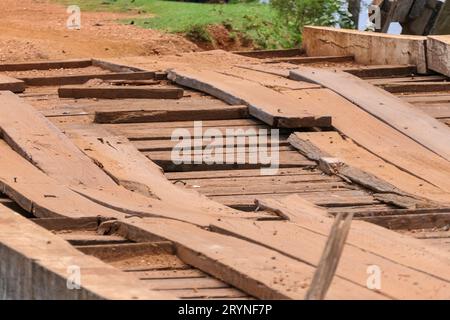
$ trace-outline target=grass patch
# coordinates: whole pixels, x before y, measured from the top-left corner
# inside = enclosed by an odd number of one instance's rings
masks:
[[[256,47],[263,48],[288,48],[297,45],[300,41],[300,32],[283,25],[273,7],[255,2],[241,2],[225,4],[214,4],[153,0],[58,0],[64,4],[78,4],[83,11],[114,11],[119,12],[138,11],[142,14],[151,14],[155,17],[133,19],[134,23],[139,26],[174,33],[180,33],[204,39],[209,39],[204,30],[207,25],[221,24],[234,33],[238,33],[247,39],[251,39]]]

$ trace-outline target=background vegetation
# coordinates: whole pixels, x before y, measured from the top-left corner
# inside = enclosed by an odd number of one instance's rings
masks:
[[[126,21],[123,23],[132,23],[142,27],[156,29],[174,33],[182,33],[192,40],[199,42],[215,42],[208,29],[210,25],[224,25],[230,37],[238,37],[252,43],[255,48],[271,49],[278,48],[290,48],[299,46],[301,42],[301,31],[303,26],[307,24],[322,25],[333,25],[352,26],[347,12],[336,16],[336,12],[341,12],[341,0],[272,0],[271,4],[261,4],[255,1],[243,0],[232,0],[226,4],[217,4],[171,1],[148,0],[59,0],[67,4],[79,4],[82,10],[137,11],[145,17]]]

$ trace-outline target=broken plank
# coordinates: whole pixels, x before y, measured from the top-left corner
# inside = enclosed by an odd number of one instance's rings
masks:
[[[381,227],[363,221],[355,220],[352,225],[348,240],[349,244],[408,267],[412,269],[419,270],[424,273],[431,274],[436,278],[442,279],[450,284],[450,271],[447,266],[450,261],[448,255],[439,250],[435,250],[431,248],[424,247],[422,242],[408,236],[404,236]],[[278,198],[270,204],[272,208],[279,210],[296,218],[291,220],[299,227],[307,229],[325,235],[329,234],[333,218],[327,218],[325,209],[315,209],[310,205],[306,205],[304,199],[297,195],[291,195]]]
[[[125,223],[105,223],[105,228],[117,226],[119,234],[124,235],[130,239],[143,239],[150,236],[156,236],[167,239],[175,244],[179,258],[185,262],[253,296],[263,299],[303,299],[315,268],[307,264],[287,257],[275,251],[232,237],[222,235],[197,228],[187,224],[161,220],[137,220],[132,218]],[[366,297],[370,297],[374,299],[383,299],[381,295],[343,279],[336,279],[334,285],[329,292],[328,298],[332,299],[341,298],[346,299]],[[276,281],[280,277],[284,277],[283,282]],[[279,268],[280,264],[284,268]],[[240,258],[236,259],[237,254]]]
[[[0,92],[0,127],[3,138],[10,146],[25,158],[42,170],[60,182],[69,185],[106,186],[115,186],[115,183],[97,166],[88,158],[57,128],[42,115],[30,105],[10,92]],[[68,174],[69,167],[71,174]]]
[[[100,86],[96,87],[80,86],[64,86],[59,88],[58,89],[58,94],[60,98],[73,98],[77,99],[84,98],[113,99],[125,99],[129,98],[140,99],[178,99],[182,98],[184,91],[180,88],[168,87],[166,88],[162,87],[142,86],[128,86],[124,87],[112,86]]]
[[[290,72],[290,78],[301,80],[308,80],[322,85],[332,90],[355,104],[359,107],[412,139],[450,162],[450,129],[446,126],[435,119],[412,107],[412,106],[398,98],[358,78],[347,73],[314,68],[299,67],[297,70]]]
[[[130,109],[124,110],[123,109],[103,111],[96,111],[94,121],[97,123],[106,123],[110,124],[123,123],[134,123],[157,122],[166,121],[199,120],[238,119],[248,117],[248,107],[243,105],[199,107],[195,108],[195,107],[190,108],[180,105],[178,107],[162,110],[148,108],[131,110]]]
[[[7,91],[11,91],[15,93],[19,93],[24,91],[25,89],[25,83],[21,80],[10,77],[3,75],[0,74],[0,91],[4,90]]]
[[[225,207],[206,198],[195,192],[185,190],[176,186],[165,178],[160,168],[158,167],[135,148],[132,144],[122,137],[83,134],[83,132],[80,132],[72,138],[76,145],[94,161],[102,164],[103,169],[119,184],[129,190],[143,195],[149,197],[156,197],[162,201],[169,203],[173,203],[174,196],[177,198],[176,204],[180,209],[185,207],[196,208],[202,212],[212,211],[214,209],[225,213],[230,211]]]
[[[450,192],[450,179],[442,177],[450,171],[450,165],[448,161],[443,159],[432,152],[381,121],[377,119],[328,89],[315,89],[313,90],[293,90],[285,93],[294,97],[298,97],[300,102],[313,108],[319,110],[325,110],[333,116],[333,125],[339,132],[352,139],[355,143],[386,161],[407,172],[439,188],[445,192]]]
[[[2,254],[2,267],[0,273],[2,280],[1,294],[4,299],[17,300],[61,300],[124,299],[175,299],[175,296],[169,293],[150,291],[146,288],[132,275],[123,273],[110,265],[106,264],[95,258],[87,256],[77,250],[58,236],[26,219],[15,212],[3,206],[0,206],[0,250]],[[79,290],[67,290],[67,283],[72,280],[68,271],[74,265],[83,270],[83,279],[80,284]]]
[[[82,75],[55,76],[33,77],[22,77],[18,79],[24,81],[27,85],[32,86],[56,86],[67,85],[82,84],[92,79],[111,80],[143,80],[154,79],[156,73],[152,72],[123,72],[119,73],[94,74]]]
[[[254,82],[243,79],[238,79],[212,71],[180,70],[170,70],[168,75],[169,79],[181,85],[189,87],[205,92],[233,105],[240,104],[245,104],[249,106],[249,114],[271,126],[292,128],[305,127],[329,127],[331,124],[331,118],[323,114],[315,114],[307,111],[299,105],[297,101],[285,97],[280,93]]]
[[[366,180],[366,187],[372,186],[372,190],[379,192],[387,192],[400,194],[404,196],[406,192],[417,197],[416,203],[419,204],[421,199],[426,198],[440,203],[450,202],[450,193],[444,192],[438,188],[400,169],[385,161],[361,147],[348,138],[344,138],[336,132],[319,132],[315,133],[296,133],[290,137],[290,141],[300,152],[308,157],[316,156],[310,152],[311,147],[322,150],[332,157],[339,158],[342,162],[351,167],[359,169],[372,175],[382,182],[377,184],[378,188],[373,184],[376,180]],[[343,174],[351,179],[355,177],[347,170]],[[349,177],[346,173],[350,174]],[[310,148],[304,146],[310,146]]]
[[[355,237],[351,243],[347,242],[336,272],[335,278],[347,279],[361,286],[365,286],[367,279],[367,266],[376,265],[383,269],[382,286],[378,292],[388,297],[396,299],[411,299],[418,298],[431,299],[439,297],[444,298],[450,296],[448,291],[449,282],[428,274],[427,270],[418,271],[372,252],[369,246],[359,247]],[[306,226],[284,221],[267,221],[261,222],[224,220],[216,222],[212,225],[212,230],[237,237],[255,243],[316,267],[319,263],[322,251],[325,246],[328,235],[324,230],[311,230]],[[324,218],[323,222],[328,228],[331,224],[333,219]],[[396,234],[392,232],[392,237],[395,238]],[[398,277],[401,273],[404,277]]]
[[[75,218],[81,218],[88,217],[97,219],[98,216],[113,218],[117,218],[124,214],[97,205],[69,189],[67,186],[62,185],[45,174],[10,148],[4,141],[0,140],[0,148],[1,152],[0,161],[0,180],[1,190],[19,205],[21,208],[37,217],[44,218],[62,217]]]

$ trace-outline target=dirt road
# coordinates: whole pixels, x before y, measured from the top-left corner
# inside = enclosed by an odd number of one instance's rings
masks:
[[[87,57],[109,57],[166,54],[197,51],[198,47],[181,36],[167,34],[154,30],[147,30],[131,25],[121,24],[116,20],[140,15],[136,13],[124,13],[82,12],[81,18],[82,26],[81,30],[67,30],[66,23],[69,16],[66,12],[66,7],[46,0],[0,0],[0,62],[9,62],[29,60],[54,59],[65,59]]]

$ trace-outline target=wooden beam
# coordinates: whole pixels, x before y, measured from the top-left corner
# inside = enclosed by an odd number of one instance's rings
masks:
[[[290,72],[290,78],[304,81],[305,79],[322,85],[332,90],[355,104],[359,107],[412,139],[448,161],[450,161],[450,129],[446,126],[435,119],[414,108],[407,103],[390,94],[378,89],[370,84],[356,77],[344,72],[334,72],[329,70],[303,67]]]
[[[275,251],[237,238],[206,231],[187,224],[158,219],[153,221],[148,219],[139,221],[132,218],[129,222],[117,223],[105,223],[105,228],[112,227],[118,230],[118,233],[130,239],[143,239],[156,236],[172,241],[175,245],[178,257],[186,263],[195,267],[251,295],[261,299],[303,299],[315,268],[307,264],[288,257]],[[356,285],[344,279],[336,279],[334,287],[329,294],[330,299],[341,297],[346,299],[355,298],[357,294],[374,299],[383,298],[379,294]],[[283,276],[283,282],[275,281],[279,276]],[[236,252],[241,258],[236,260]],[[279,268],[280,264],[284,268]]]
[[[450,177],[443,177],[444,173],[450,172],[450,165],[448,161],[440,157],[390,126],[382,122],[335,93],[327,89],[315,89],[313,90],[296,90],[286,91],[285,94],[298,98],[299,102],[316,110],[316,112],[327,112],[333,116],[333,126],[341,133],[345,136],[350,138],[357,144],[383,160],[412,175],[435,186],[443,192],[450,192]]]
[[[179,70],[171,70],[168,75],[169,79],[179,84],[193,88],[210,94],[232,105],[241,104],[245,104],[249,106],[249,114],[272,126],[286,127],[290,128],[309,127],[327,127],[331,125],[331,118],[325,115],[316,114],[308,112],[299,106],[298,102],[288,98],[279,93],[274,90],[267,88],[257,83],[243,79],[239,79],[211,71]]]
[[[235,51],[232,53],[239,55],[255,58],[262,59],[270,58],[283,57],[294,57],[303,55],[305,53],[304,50],[295,48],[293,49],[269,50],[265,50],[243,51]]]
[[[3,138],[10,146],[25,158],[42,170],[64,184],[69,185],[101,186],[106,187],[115,185],[111,178],[109,177],[77,148],[68,138],[39,112],[26,102],[10,92],[0,92],[0,127]]]
[[[83,68],[88,67],[92,65],[92,59],[74,59],[72,60],[50,61],[27,62],[21,63],[0,64],[0,71],[17,71],[38,70],[60,69],[75,68]]]
[[[350,62],[354,61],[353,55],[345,55],[343,56],[323,56],[315,57],[317,56],[307,57],[300,57],[280,58],[276,58],[264,60],[264,63],[281,63],[300,64],[327,63],[337,63]]]
[[[190,120],[194,121],[207,120],[214,120],[239,119],[248,117],[248,107],[244,105],[222,106],[217,106],[211,105],[209,106],[188,108],[181,104],[174,108],[168,108],[165,110],[157,110],[150,108],[145,108],[130,110],[130,108],[104,111],[96,111],[94,122],[99,123],[117,124],[118,123],[143,123],[150,122],[173,121],[177,121]]]
[[[11,91],[15,93],[20,93],[24,91],[25,91],[25,85],[24,81],[10,77],[4,75],[0,75],[0,91]]]
[[[73,98],[77,99],[86,98],[111,99],[125,99],[129,98],[140,99],[179,99],[183,97],[184,90],[180,88],[166,87],[168,88],[158,87],[133,86],[121,87],[116,86],[104,87],[101,86],[97,87],[71,86],[64,86],[59,88],[58,89],[58,94],[60,98]]]
[[[22,77],[18,79],[24,81],[27,85],[32,86],[56,86],[67,85],[82,84],[92,79],[111,80],[146,80],[155,78],[155,73],[142,71],[143,72],[131,72],[113,73],[97,74],[79,75],[57,76],[29,77]]]
[[[439,206],[439,203],[446,202],[450,202],[450,194],[443,191],[418,178],[399,169],[357,145],[351,139],[343,137],[336,132],[297,133],[290,135],[289,141],[296,149],[309,158],[319,162],[324,158],[339,158],[340,164],[331,169],[339,174],[375,192],[380,193],[397,194],[410,205],[417,206]],[[404,206],[401,202],[396,201],[400,208]],[[430,200],[425,202],[424,197]]]

